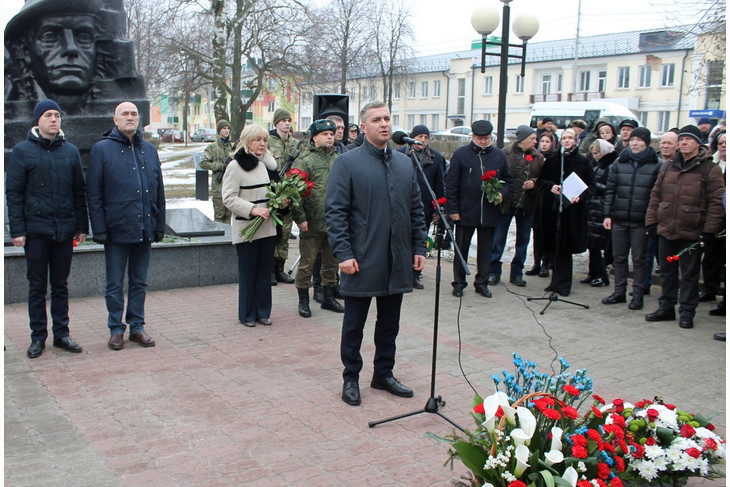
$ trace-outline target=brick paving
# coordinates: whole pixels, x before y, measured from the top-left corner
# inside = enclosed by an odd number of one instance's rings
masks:
[[[190,288],[148,293],[146,329],[158,344],[149,350],[127,341],[122,351],[110,351],[103,296],[71,300],[71,335],[85,348],[82,354],[68,354],[50,345],[39,359],[31,360],[24,355],[29,343],[26,303],[5,305],[5,486],[43,486],[445,486],[467,470],[458,463],[453,471],[445,465],[447,446],[423,436],[428,432],[447,435],[452,426],[436,415],[426,413],[369,428],[367,422],[422,409],[430,395],[435,259],[429,259],[424,274],[425,289],[405,296],[395,375],[415,391],[414,399],[399,398],[368,388],[372,365],[372,320],[368,323],[363,349],[365,364],[361,379],[362,407],[350,407],[340,400],[339,330],[342,316],[314,306],[312,319],[297,316],[295,287],[281,284],[274,288],[273,327],[244,328],[236,319],[237,285]],[[591,305],[589,311],[560,302],[552,304],[545,315],[538,315],[545,303],[525,301],[525,296],[541,296],[548,280],[531,277],[526,288],[496,285],[493,299],[481,298],[469,287],[459,310],[459,300],[450,296],[451,263],[444,261],[441,296],[436,393],[447,401],[440,411],[463,427],[472,427],[468,406],[474,393],[461,374],[459,360],[468,379],[483,396],[494,391],[490,376],[511,367],[511,352],[517,352],[548,370],[557,352],[577,368],[587,368],[599,394],[632,400],[659,395],[683,408],[712,416],[724,435],[726,423],[726,347],[711,336],[725,329],[725,319],[706,315],[714,304],[701,302],[693,330],[682,330],[674,323],[647,323],[642,315],[655,309],[658,290],[655,286],[643,312],[631,312],[624,305],[606,306],[599,303],[613,288],[592,288],[575,282],[570,300]],[[698,481],[690,485],[725,485],[723,481]]]

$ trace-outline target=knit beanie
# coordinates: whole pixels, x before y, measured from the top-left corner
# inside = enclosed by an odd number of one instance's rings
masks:
[[[649,147],[651,143],[651,134],[649,130],[643,127],[638,127],[633,130],[630,135],[630,138],[637,137],[641,139],[645,142],[647,147]]]
[[[322,132],[327,131],[331,131],[335,134],[337,129],[335,122],[331,120],[327,119],[321,119],[313,122],[310,127],[309,130],[311,137],[313,137]]]
[[[417,125],[415,126],[414,126],[410,134],[411,139],[416,137],[416,136],[425,134],[430,136],[430,132],[426,125]]]
[[[287,118],[291,119],[291,115],[290,112],[282,108],[278,108],[274,113],[273,119],[273,123],[275,127],[282,119]]]
[[[222,119],[217,122],[216,126],[216,130],[219,135],[220,131],[225,127],[231,128],[230,122],[224,119]]]
[[[54,101],[50,99],[46,99],[38,102],[34,109],[33,113],[36,126],[38,124],[39,120],[44,113],[49,110],[55,110],[61,113],[61,109],[59,105]]]
[[[690,137],[696,140],[700,144],[702,144],[702,134],[698,126],[692,125],[686,125],[680,129],[678,136],[681,140],[682,137]]]
[[[515,134],[515,142],[519,143],[520,142],[530,136],[537,132],[527,125],[521,125],[517,127]]]

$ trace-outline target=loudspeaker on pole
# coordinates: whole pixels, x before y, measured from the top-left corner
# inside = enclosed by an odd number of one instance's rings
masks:
[[[336,115],[341,116],[346,126],[349,121],[349,99],[348,95],[342,94],[315,94],[313,101],[313,120],[323,119],[331,115]]]

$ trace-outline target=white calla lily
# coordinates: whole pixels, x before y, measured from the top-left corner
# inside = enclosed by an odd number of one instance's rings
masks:
[[[513,473],[515,477],[519,478],[529,466],[528,462],[530,451],[528,447],[523,444],[520,445],[515,448],[515,458],[517,461],[515,469]]]
[[[527,436],[531,439],[535,432],[536,426],[536,420],[534,416],[531,411],[527,408],[519,406],[516,411],[519,421],[519,427],[524,431]],[[529,438],[526,442],[527,445],[531,444]]]
[[[500,406],[505,410],[505,407],[509,407],[509,399],[505,392],[497,391],[496,393],[485,398],[483,403],[484,409],[485,420],[482,424],[490,434],[494,433],[497,412]]]
[[[494,485],[488,482],[482,485],[484,486],[481,487],[494,487]]]
[[[552,450],[545,453],[545,463],[549,466],[560,463],[564,460],[564,454],[559,450]]]
[[[572,467],[567,467],[562,476],[563,479],[570,483],[572,487],[576,487],[577,482],[578,478],[578,472]]]
[[[563,434],[563,430],[559,427],[553,427],[551,430],[552,437],[551,440],[551,450],[562,450],[562,443],[561,439]]]
[[[515,425],[515,421],[516,409],[515,409],[508,405],[501,405],[501,406],[508,423],[511,425]]]
[[[510,432],[510,436],[512,439],[515,446],[521,445],[530,439],[527,435],[523,430],[519,428],[515,428]]]

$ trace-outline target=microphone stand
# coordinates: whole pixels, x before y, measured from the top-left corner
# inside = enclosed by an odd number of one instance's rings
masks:
[[[441,241],[445,230],[453,241],[456,242],[453,232],[445,216],[445,212],[439,204],[436,196],[424,173],[415,150],[411,150],[410,156],[428,190],[440,220],[437,224],[436,240],[437,252],[437,261],[435,285],[433,332],[431,368],[430,396],[424,408],[418,410],[381,420],[368,422],[368,426],[372,428],[380,424],[401,419],[423,413],[431,413],[439,416],[463,432],[463,428],[439,411],[439,407],[446,404],[442,397],[435,395],[436,368],[440,294],[441,272]],[[470,274],[467,264],[457,245],[454,245],[455,252],[467,275]]]
[[[558,215],[556,227],[555,244],[553,259],[553,278],[557,266],[561,229],[562,224],[563,202],[565,197],[562,192],[564,180],[563,174],[564,168],[564,148],[561,144],[560,169],[559,181],[561,190],[559,197]],[[528,296],[527,301],[541,301],[546,300],[548,301],[544,308],[540,311],[540,315],[544,315],[547,310],[552,303],[558,301],[577,306],[589,309],[589,306],[584,304],[578,303],[560,298],[560,296],[557,292],[552,291],[549,296],[537,298],[529,297]]]

